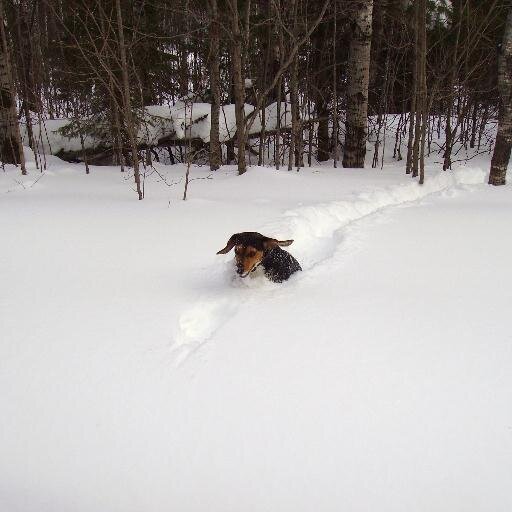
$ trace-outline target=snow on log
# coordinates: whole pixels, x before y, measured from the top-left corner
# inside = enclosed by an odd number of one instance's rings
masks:
[[[207,103],[177,102],[174,106],[156,105],[147,106],[138,116],[139,120],[138,141],[141,146],[151,147],[178,144],[191,140],[201,140],[208,144],[210,133],[210,117],[211,105]],[[39,152],[56,155],[64,153],[79,153],[83,150],[79,135],[68,136],[62,133],[63,129],[74,123],[76,127],[81,121],[68,118],[43,120],[39,123],[33,123],[34,138]],[[236,133],[235,104],[221,105],[219,134],[220,142],[226,142],[234,138]],[[83,145],[85,149],[94,151],[106,149],[111,145],[101,137],[83,133]],[[265,108],[265,131],[270,132],[277,130],[277,102]],[[286,129],[291,127],[291,114],[289,103],[282,102],[281,107],[281,128]],[[261,112],[251,127],[249,135],[260,134],[263,123]],[[21,133],[25,145],[28,145],[28,137],[25,123],[20,123]],[[245,112],[247,116],[254,111],[254,106],[246,103]],[[84,118],[83,123],[88,122]]]

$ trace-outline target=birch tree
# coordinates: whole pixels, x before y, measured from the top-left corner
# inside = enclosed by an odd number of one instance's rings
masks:
[[[350,167],[363,168],[366,154],[368,99],[372,22],[373,0],[358,2],[354,7],[351,23],[351,38],[349,51],[348,70],[346,123],[345,148],[343,159],[343,167]]]
[[[491,165],[488,183],[494,185],[504,185],[506,182],[506,174],[512,147],[512,8],[510,8],[508,13],[503,41],[499,50],[498,63],[498,86],[500,94],[500,102],[498,122],[498,130]]]

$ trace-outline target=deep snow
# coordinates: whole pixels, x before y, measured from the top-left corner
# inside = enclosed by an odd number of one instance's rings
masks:
[[[512,218],[512,188],[484,186],[486,162],[471,162],[472,167],[439,174],[432,165],[423,188],[391,164],[382,171],[315,168],[298,173],[253,167],[241,178],[229,167],[211,175],[205,168],[194,168],[192,181],[187,202],[180,201],[182,182],[167,188],[155,173],[146,180],[146,200],[137,202],[128,178],[113,168],[94,168],[88,177],[80,165],[64,165],[54,159],[42,179],[33,169],[27,178],[0,172],[0,231],[3,243],[0,259],[1,312],[0,375],[0,510],[12,511],[294,511],[509,511],[512,506],[512,338],[510,326],[512,240],[509,235]],[[241,280],[233,275],[232,255],[215,256],[231,234],[245,229],[296,240],[289,248],[305,269],[283,285],[272,284],[260,276]],[[179,182],[184,167],[157,166],[168,182]]]

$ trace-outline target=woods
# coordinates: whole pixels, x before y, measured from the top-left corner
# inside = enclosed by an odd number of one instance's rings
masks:
[[[87,164],[113,164],[132,169],[137,196],[143,198],[139,169],[154,159],[165,163],[190,162],[208,164],[213,172],[224,164],[237,163],[239,175],[254,163],[294,169],[332,159],[335,167],[339,159],[345,167],[382,166],[389,126],[394,125],[394,158],[406,161],[405,171],[423,182],[425,157],[438,153],[445,171],[462,158],[495,150],[489,184],[504,184],[510,149],[511,102],[510,29],[504,30],[511,7],[509,0],[367,0],[328,0],[320,2],[269,0],[92,0],[3,0],[2,18],[0,138],[2,162],[19,164],[24,172],[21,144],[31,147],[42,170],[47,152]],[[59,147],[51,140],[55,130],[63,142]],[[66,137],[76,143],[64,144]]]

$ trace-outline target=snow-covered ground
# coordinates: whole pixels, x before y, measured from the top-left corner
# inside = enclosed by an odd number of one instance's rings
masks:
[[[304,169],[298,173],[253,167],[241,178],[231,166],[211,175],[206,168],[194,168],[189,200],[181,202],[183,166],[162,166],[146,180],[146,200],[136,201],[130,178],[109,167],[94,168],[87,177],[82,165],[65,165],[50,157],[50,168],[42,177],[34,169],[23,179],[10,168],[0,175],[0,412],[0,512],[252,511],[509,512],[512,508],[512,339],[510,312],[512,301],[512,188],[485,186],[488,162],[476,159],[454,172],[439,172],[431,165],[423,188],[392,164],[382,170]],[[258,275],[242,280],[233,275],[232,255],[216,256],[232,232],[256,230],[271,236],[296,239],[289,249],[305,269],[280,286]]]

